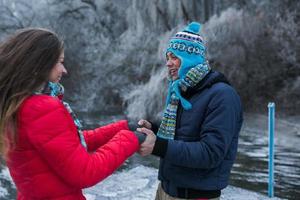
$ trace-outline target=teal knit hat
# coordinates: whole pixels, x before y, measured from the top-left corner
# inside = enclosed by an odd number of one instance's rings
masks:
[[[196,22],[192,22],[182,31],[175,34],[170,40],[169,45],[166,52],[171,52],[177,57],[181,60],[181,66],[180,66],[178,74],[180,79],[184,78],[184,77],[189,70],[199,64],[206,62],[206,58],[205,55],[206,49],[204,45],[202,37],[199,34],[201,28],[200,24]]]

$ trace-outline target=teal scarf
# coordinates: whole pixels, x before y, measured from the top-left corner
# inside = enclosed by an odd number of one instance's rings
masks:
[[[186,74],[183,79],[178,79],[173,81],[169,78],[169,85],[168,94],[166,102],[166,107],[161,124],[158,131],[157,136],[162,138],[169,139],[174,139],[176,126],[177,110],[180,102],[184,110],[188,110],[192,109],[191,103],[181,96],[181,92],[186,92],[188,88],[192,88],[196,86],[210,71],[210,66],[206,63],[202,63],[190,69]]]
[[[84,148],[87,149],[87,145],[84,138],[82,128],[83,130],[83,127],[80,121],[67,102],[62,101],[62,100],[64,93],[64,87],[59,83],[48,82],[43,89],[42,89],[38,91],[34,92],[34,94],[44,94],[60,99],[65,107],[68,111],[72,117],[77,128],[78,135],[81,143]]]

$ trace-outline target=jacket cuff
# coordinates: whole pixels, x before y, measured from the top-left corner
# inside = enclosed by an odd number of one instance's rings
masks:
[[[164,158],[166,154],[168,146],[168,140],[166,139],[162,139],[164,138],[157,137],[155,143],[152,153],[154,155],[158,156],[162,158]]]
[[[158,131],[159,127],[160,124],[155,123],[149,120],[147,121],[150,122],[152,127],[151,129],[154,133],[156,135]]]

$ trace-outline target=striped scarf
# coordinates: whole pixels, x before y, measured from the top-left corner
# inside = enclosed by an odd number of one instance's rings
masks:
[[[166,107],[161,124],[158,131],[157,136],[166,139],[174,139],[176,126],[177,110],[180,102],[184,110],[190,110],[192,107],[191,103],[181,96],[181,92],[186,92],[188,88],[192,88],[196,86],[210,71],[210,66],[206,63],[202,63],[192,68],[188,71],[183,79],[178,79],[174,81],[170,80],[169,85],[168,94],[166,102]]]
[[[63,104],[72,117],[76,127],[77,127],[77,130],[80,141],[82,145],[85,149],[87,149],[87,145],[84,138],[82,128],[83,130],[83,127],[80,121],[67,102],[62,101],[62,100],[64,93],[64,87],[59,83],[48,82],[45,86],[45,87],[38,91],[37,91],[33,93],[37,95],[40,94],[45,94],[60,99]]]

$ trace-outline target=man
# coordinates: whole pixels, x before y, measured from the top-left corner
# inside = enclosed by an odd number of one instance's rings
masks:
[[[211,70],[205,55],[206,49],[199,33],[201,25],[195,22],[191,22],[183,31],[177,33],[171,38],[166,53],[168,73],[169,77],[169,84],[166,107],[161,124],[156,134],[153,125],[149,122],[145,120],[140,120],[139,123],[142,127],[137,130],[149,136],[141,146],[139,152],[143,156],[152,154],[160,157],[159,173],[158,177],[161,182],[159,185],[156,196],[156,200],[179,199],[219,199],[221,194],[221,190],[227,186],[231,169],[235,159],[237,151],[239,131],[240,131],[243,119],[240,99],[235,90],[221,73]]]

